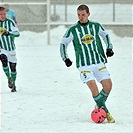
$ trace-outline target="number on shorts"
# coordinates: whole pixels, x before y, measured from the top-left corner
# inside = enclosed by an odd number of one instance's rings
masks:
[[[88,78],[87,77],[86,73],[83,73],[84,78]]]

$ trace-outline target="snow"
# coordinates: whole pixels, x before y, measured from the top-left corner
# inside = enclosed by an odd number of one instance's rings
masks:
[[[132,38],[125,37],[123,38],[116,36],[110,29],[109,33],[114,46],[115,53],[114,57],[108,59],[108,63],[107,66],[109,71],[110,71],[113,83],[113,89],[107,101],[107,105],[111,113],[116,120],[116,124],[108,124],[106,121],[102,124],[97,124],[93,123],[90,117],[90,114],[95,104],[91,95],[90,91],[85,84],[80,81],[79,74],[75,64],[75,58],[72,44],[69,45],[68,50],[70,57],[73,61],[73,66],[69,68],[65,67],[65,66],[60,57],[59,50],[59,43],[66,29],[63,25],[52,30],[51,34],[53,43],[50,46],[45,43],[47,42],[46,38],[47,32],[37,33],[26,31],[21,32],[21,36],[16,39],[17,50],[18,64],[17,68],[18,72],[17,83],[17,93],[11,93],[7,85],[7,80],[2,70],[2,88],[1,92],[2,98],[2,132],[7,131],[14,132],[23,131],[30,132],[35,131],[40,133],[43,132],[73,132],[77,133],[82,132],[117,132],[115,131],[124,132],[129,132],[133,131],[132,126],[132,95],[131,53],[131,44]],[[98,84],[100,89],[101,89],[100,83]]]
[[[39,33],[32,32],[26,31],[21,32],[21,36],[15,40],[17,49],[17,56],[18,60],[17,71],[18,74],[16,83],[17,89],[17,93],[11,93],[7,85],[7,80],[5,75],[3,71],[1,71],[1,111],[2,109],[1,116],[1,124],[2,133],[13,133],[26,132],[30,133],[34,132],[39,133],[80,133],[103,132],[110,133],[117,132],[122,133],[129,132],[127,133],[133,132],[133,125],[132,116],[133,112],[132,105],[133,101],[132,96],[132,67],[131,63],[132,53],[132,37],[119,37],[114,34],[112,30],[108,30],[114,47],[115,54],[112,58],[108,58],[108,62],[107,67],[111,75],[113,83],[113,88],[108,99],[106,103],[111,113],[117,122],[113,124],[108,124],[106,120],[103,124],[96,124],[90,119],[90,114],[93,109],[95,105],[89,89],[86,85],[82,83],[80,79],[78,70],[76,68],[74,50],[71,42],[68,48],[68,53],[70,57],[74,64],[69,68],[66,67],[64,63],[61,59],[59,51],[59,44],[64,33],[65,33],[66,29],[64,26],[60,26],[51,30],[51,45],[47,45],[47,32]],[[102,89],[100,84],[98,84],[100,90]]]

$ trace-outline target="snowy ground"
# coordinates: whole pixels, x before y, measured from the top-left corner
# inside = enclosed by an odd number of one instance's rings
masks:
[[[7,85],[7,80],[2,70],[0,75],[2,80],[0,80],[1,88],[1,110],[2,108],[1,117],[1,125],[2,130],[0,133],[16,133],[23,132],[34,133],[32,132],[41,133],[84,133],[97,133],[105,132],[108,133],[128,133],[133,132],[133,113],[132,84],[132,38],[125,37],[123,38],[116,36],[111,30],[107,32],[109,32],[114,48],[115,55],[111,58],[109,58],[107,66],[112,78],[113,84],[113,89],[106,103],[111,113],[116,120],[116,124],[110,124],[106,123],[106,121],[102,124],[97,124],[93,123],[90,117],[90,114],[95,104],[92,98],[90,91],[85,84],[82,83],[80,79],[78,70],[76,69],[75,60],[72,44],[69,45],[68,49],[70,57],[73,62],[73,66],[69,68],[65,67],[65,66],[60,57],[59,50],[59,44],[62,37],[66,29],[64,26],[61,26],[56,28],[51,31],[51,44],[49,47],[47,44],[47,32],[40,33],[36,33],[28,31],[21,32],[21,36],[18,38],[16,38],[16,42],[18,62],[17,69],[18,73],[17,82],[17,93],[11,93]],[[100,84],[98,84],[100,90],[101,88]]]
[[[17,71],[18,69],[17,86],[17,93],[11,93],[7,85],[7,80],[2,70],[2,88],[1,92],[2,98],[2,133],[8,131],[11,133],[17,132],[17,133],[21,131],[31,133],[31,132],[44,133],[61,133],[70,132],[74,133],[89,132],[117,132],[122,133],[128,132],[133,132],[133,128],[132,115],[133,112],[132,107],[132,88],[131,53],[132,47],[131,49],[132,38],[127,37],[123,38],[118,37],[111,31],[109,31],[114,47],[115,54],[113,58],[109,58],[107,66],[111,74],[113,82],[113,89],[107,102],[107,105],[111,113],[116,120],[116,124],[110,124],[106,123],[106,121],[102,124],[97,124],[93,123],[90,117],[90,114],[95,104],[91,96],[90,90],[88,89],[86,85],[81,82],[79,77],[79,73],[75,65],[75,57],[71,43],[68,49],[70,57],[74,62],[72,67],[66,68],[60,57],[59,50],[59,43],[66,29],[65,27],[61,26],[52,30],[52,45],[48,46],[46,43],[46,32],[42,33],[25,32],[21,32],[21,36],[16,39],[18,62]],[[100,90],[101,88],[100,84],[99,86]]]

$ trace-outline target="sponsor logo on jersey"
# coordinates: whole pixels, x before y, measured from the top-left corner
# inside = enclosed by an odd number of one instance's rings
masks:
[[[85,44],[90,44],[94,41],[94,37],[90,34],[88,34],[84,36],[81,38],[81,41]]]
[[[5,28],[1,27],[0,28],[0,35],[1,35],[7,30]]]

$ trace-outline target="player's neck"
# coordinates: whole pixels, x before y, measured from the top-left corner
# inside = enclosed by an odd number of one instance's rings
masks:
[[[89,20],[85,23],[80,23],[82,22],[78,21],[79,24],[84,25],[84,26],[88,24]]]

